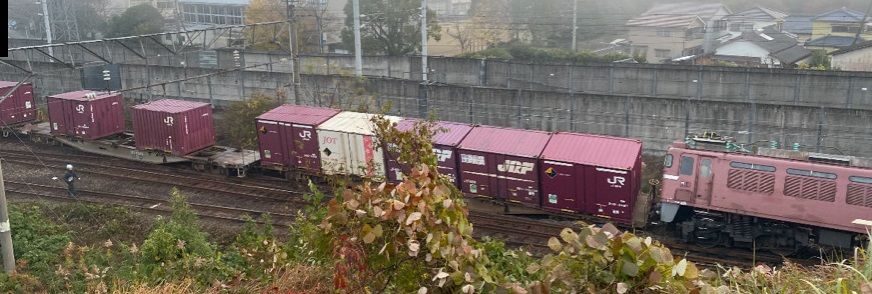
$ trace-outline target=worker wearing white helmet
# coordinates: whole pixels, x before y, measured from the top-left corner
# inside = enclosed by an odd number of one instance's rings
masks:
[[[73,165],[69,164],[66,165],[67,172],[64,176],[64,180],[68,185],[68,192],[70,197],[75,197],[76,193],[74,187],[74,183],[75,181],[80,179],[75,173],[73,170]]]

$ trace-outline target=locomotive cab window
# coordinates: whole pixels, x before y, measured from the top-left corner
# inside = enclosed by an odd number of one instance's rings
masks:
[[[810,170],[797,169],[787,168],[787,174],[799,176],[813,177],[833,180],[837,179],[837,175],[832,173],[814,171]]]
[[[866,177],[853,176],[849,177],[849,179],[851,182],[864,184],[872,184],[872,178]]]
[[[679,171],[680,175],[691,175],[693,174],[694,166],[694,158],[687,156],[682,156],[679,163],[680,164]]]
[[[705,158],[700,160],[700,176],[704,178],[708,178],[711,177],[711,159]]]
[[[664,161],[664,166],[665,168],[669,168],[672,167],[673,161],[673,155],[671,154],[666,154]]]

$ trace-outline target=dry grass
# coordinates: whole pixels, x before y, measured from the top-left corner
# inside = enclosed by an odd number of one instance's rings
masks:
[[[117,294],[193,294],[242,293],[311,294],[332,293],[332,286],[330,273],[325,268],[310,266],[295,266],[282,272],[271,282],[265,285],[257,281],[246,282],[240,285],[227,285],[216,283],[213,287],[206,289],[198,287],[194,281],[188,280],[158,285],[139,285],[128,287],[122,287],[112,293]],[[94,293],[101,293],[98,288]]]

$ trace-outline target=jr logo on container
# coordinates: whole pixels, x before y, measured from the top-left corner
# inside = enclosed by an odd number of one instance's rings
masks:
[[[612,177],[607,179],[608,184],[612,187],[615,188],[622,188],[625,184],[625,178],[620,176],[614,176]]]
[[[312,139],[312,135],[311,131],[305,130],[299,133],[300,138],[305,141],[309,141]]]
[[[174,124],[174,118],[170,116],[169,116],[164,119],[164,123],[168,126],[173,126]]]
[[[534,170],[534,163],[528,162],[523,162],[511,160],[506,160],[504,163],[497,166],[498,171],[503,172],[513,173],[522,175],[526,175],[529,172]]]

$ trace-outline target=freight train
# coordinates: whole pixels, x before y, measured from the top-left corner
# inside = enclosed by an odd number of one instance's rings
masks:
[[[535,209],[545,214],[572,215],[598,218],[638,228],[663,223],[689,242],[711,246],[754,247],[787,253],[813,246],[848,248],[867,242],[865,233],[872,217],[872,160],[765,148],[754,151],[730,149],[730,142],[709,136],[674,143],[666,152],[659,200],[641,194],[642,141],[623,138],[564,132],[555,133],[437,121],[440,131],[432,138],[439,168],[465,195]],[[297,176],[350,175],[400,181],[409,170],[375,138],[369,114],[317,107],[282,105],[257,117],[251,126],[257,130],[259,150],[244,150],[215,146],[211,107],[207,104],[173,100],[161,100],[133,107],[134,133],[124,132],[115,125],[124,112],[105,110],[124,106],[116,104],[118,93],[94,93],[87,91],[49,96],[48,100],[49,121],[35,124],[35,115],[15,122],[19,131],[38,141],[54,140],[84,151],[157,164],[191,161],[197,169],[217,170],[243,177],[249,168],[279,172],[290,178]],[[9,111],[19,113],[33,108],[31,97],[0,102],[0,115],[5,121]],[[417,120],[387,116],[401,130],[409,130]],[[660,218],[649,223],[649,211]],[[27,107],[19,101],[31,101]]]

